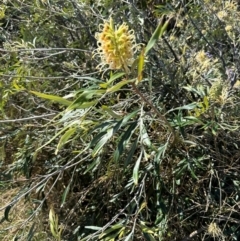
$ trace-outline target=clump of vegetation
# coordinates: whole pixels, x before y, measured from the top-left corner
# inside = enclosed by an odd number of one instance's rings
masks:
[[[152,240],[238,240],[240,235],[239,195],[240,190],[239,173],[240,150],[239,81],[239,44],[240,30],[237,21],[240,17],[238,2],[233,0],[168,1],[115,1],[109,0],[87,1],[32,1],[28,0],[18,1],[4,0],[0,7],[0,52],[0,177],[1,209],[0,240]]]

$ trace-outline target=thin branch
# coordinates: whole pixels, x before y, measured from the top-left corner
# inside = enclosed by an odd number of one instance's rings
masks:
[[[38,48],[20,49],[12,50],[8,50],[1,48],[0,47],[0,52],[4,52],[8,53],[15,52],[19,52],[36,51],[73,51],[86,52],[90,53],[93,51],[81,49],[75,48]]]
[[[40,181],[32,187],[31,187],[25,192],[24,192],[18,196],[12,201],[6,204],[2,207],[0,207],[0,211],[1,211],[8,207],[8,206],[12,206],[16,203],[22,198],[32,191],[38,187],[50,178],[57,174],[59,174],[65,170],[66,170],[80,163],[90,157],[88,155],[80,160],[81,161],[73,162],[75,161],[79,158],[86,149],[86,147],[83,151],[78,154],[67,163],[63,166],[57,170],[49,174],[44,175],[42,180]],[[75,162],[72,164],[70,163]],[[70,164],[72,165],[69,165]]]
[[[25,118],[17,119],[4,120],[0,120],[0,123],[11,123],[22,122],[30,120],[41,119],[46,118],[44,117],[49,117],[57,115],[54,113],[51,114],[47,114],[39,116],[34,116]]]
[[[226,64],[224,59],[221,54],[219,54],[215,48],[207,39],[202,33],[202,32],[198,27],[197,25],[193,20],[191,16],[184,5],[183,8],[185,13],[187,14],[191,23],[195,28],[203,39],[212,50],[220,59],[222,62],[224,70],[225,68],[226,70]],[[184,4],[183,1],[181,2]]]
[[[54,53],[47,56],[41,57],[37,58],[39,57],[33,57],[35,58],[30,57],[26,57],[23,59],[28,60],[38,60],[36,61],[45,59],[50,58],[53,56],[65,53],[67,51],[62,51],[60,52]]]
[[[173,128],[168,121],[165,116],[161,114],[158,110],[149,100],[145,98],[143,94],[142,94],[136,86],[135,84],[132,84],[132,86],[134,90],[141,98],[144,102],[150,106],[160,119],[161,120],[162,120],[173,134],[175,138],[175,132]]]
[[[0,76],[6,77],[21,78],[37,79],[44,79],[42,80],[49,79],[66,79],[70,77],[74,77],[72,76],[64,76],[48,77],[44,77],[30,76],[14,75],[9,75],[0,73]]]
[[[95,71],[97,72],[88,73],[90,74],[85,74],[85,76],[76,76],[72,75],[66,76],[53,76],[55,77],[51,76],[47,77],[30,76],[14,75],[9,75],[0,73],[0,76],[6,77],[21,78],[36,79],[41,80],[50,79],[54,80],[55,79],[66,79],[70,78],[81,79],[85,79],[83,78],[89,76],[87,75],[93,76],[91,75],[101,72],[99,71]]]

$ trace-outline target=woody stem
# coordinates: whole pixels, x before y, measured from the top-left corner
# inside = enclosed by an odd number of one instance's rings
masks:
[[[173,135],[174,137],[174,142],[176,138],[176,134],[173,128],[168,121],[165,116],[161,114],[155,106],[146,98],[145,97],[140,91],[135,84],[136,83],[132,83],[132,86],[134,90],[141,98],[144,102],[150,106],[155,113],[166,125]]]

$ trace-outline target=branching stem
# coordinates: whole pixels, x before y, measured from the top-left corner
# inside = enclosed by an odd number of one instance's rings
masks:
[[[143,95],[137,87],[135,83],[132,84],[133,89],[140,97],[144,102],[150,106],[155,113],[165,124],[171,132],[173,134],[174,138],[173,143],[174,143],[176,139],[176,135],[175,131],[168,121],[165,116],[161,114],[155,106]]]

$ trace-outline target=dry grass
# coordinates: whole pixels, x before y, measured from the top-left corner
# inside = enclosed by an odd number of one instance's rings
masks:
[[[31,216],[33,212],[35,207],[32,201],[22,198],[18,203],[11,208],[8,217],[8,221],[4,217],[4,213],[6,209],[1,210],[0,213],[1,220],[0,227],[0,241],[6,241],[15,240],[24,241],[29,239],[27,239],[30,234],[31,226],[32,228],[34,224],[33,230],[35,231],[34,241],[49,240],[53,240],[52,238],[48,238],[49,235],[44,231],[47,225],[41,222],[42,218],[40,212],[37,217],[26,222]],[[14,187],[9,186],[4,188],[0,189],[0,206],[1,208],[12,201],[18,194],[22,190],[22,186]]]

